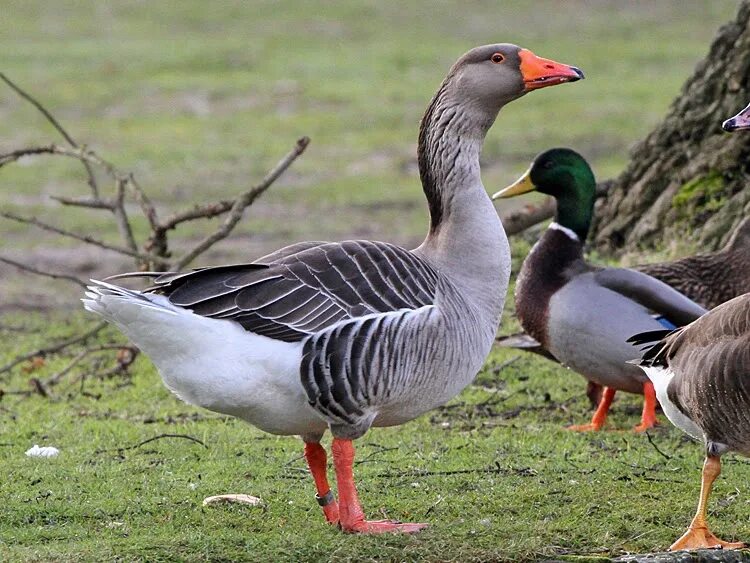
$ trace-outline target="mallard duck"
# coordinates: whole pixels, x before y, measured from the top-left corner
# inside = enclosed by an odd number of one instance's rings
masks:
[[[625,341],[632,333],[687,324],[705,313],[704,309],[662,282],[635,270],[592,266],[583,258],[583,245],[591,223],[595,196],[595,180],[592,170],[584,158],[573,150],[558,147],[536,156],[528,171],[512,185],[496,193],[492,199],[511,197],[534,190],[553,196],[558,204],[554,220],[523,262],[516,285],[515,302],[517,315],[525,331],[562,363],[592,381],[605,387],[601,400],[590,423],[569,428],[580,431],[601,429],[617,390],[641,394],[645,397],[641,422],[634,430],[643,431],[656,424],[654,387],[640,369],[626,362],[638,356],[638,349]]]
[[[713,483],[721,471],[720,456],[727,451],[734,451],[750,457],[750,324],[750,292],[726,302],[691,324],[676,331],[659,331],[635,335],[629,340],[635,344],[656,343],[644,355],[639,364],[653,383],[659,401],[668,419],[676,426],[697,440],[703,441],[706,453],[702,476],[702,483],[697,511],[686,533],[671,546],[669,550],[708,548],[714,547],[739,548],[746,544],[725,542],[711,533],[706,522],[706,507]]]
[[[359,240],[336,243],[306,243],[279,251],[256,263],[206,268],[185,273],[154,274],[154,287],[142,293],[104,282],[93,282],[84,300],[85,307],[112,322],[153,360],[167,387],[186,402],[240,418],[270,433],[301,436],[305,443],[305,453],[327,521],[350,533],[415,532],[425,525],[365,520],[353,479],[354,441],[371,427],[400,425],[448,401],[473,380],[492,346],[504,302],[510,270],[509,248],[503,227],[481,181],[479,157],[486,134],[503,106],[535,89],[580,80],[584,75],[576,68],[538,57],[528,50],[506,43],[473,48],[454,64],[426,110],[419,130],[418,160],[422,184],[429,207],[430,223],[426,240],[412,252],[388,243]],[[333,435],[332,451],[339,498],[337,503],[327,481],[326,454],[319,441],[328,428]]]
[[[735,229],[726,245],[720,251],[685,257],[676,261],[639,265],[632,268],[662,281],[705,308],[711,309],[724,302],[750,291],[750,218],[745,218]],[[556,358],[538,342],[527,334],[521,332],[497,338],[499,346],[513,348],[535,353],[556,362]],[[602,394],[602,386],[590,381],[586,393],[594,406],[598,405]]]

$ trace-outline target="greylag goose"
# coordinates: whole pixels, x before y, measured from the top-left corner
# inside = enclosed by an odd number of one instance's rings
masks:
[[[524,261],[517,281],[515,298],[516,312],[524,330],[563,364],[605,388],[599,405],[590,423],[569,427],[578,431],[601,430],[617,390],[643,394],[645,398],[641,422],[634,430],[643,431],[656,424],[654,387],[640,369],[627,362],[638,355],[638,349],[625,341],[633,333],[687,324],[706,312],[703,308],[660,281],[630,269],[592,266],[583,259],[583,247],[592,219],[595,194],[595,180],[591,168],[583,157],[571,149],[550,149],[536,157],[528,171],[515,183],[494,195],[492,199],[510,197],[534,190],[553,196],[558,204],[554,220]]]
[[[535,56],[532,52],[507,43],[473,48],[454,64],[426,110],[419,131],[418,162],[431,220],[424,243],[412,252],[391,244],[359,240],[339,243],[315,243],[277,252],[259,262],[154,276],[154,286],[143,293],[95,281],[84,299],[85,307],[112,322],[152,359],[168,388],[185,401],[240,418],[270,433],[302,436],[306,456],[325,518],[348,533],[415,532],[425,525],[365,520],[353,479],[354,441],[372,426],[400,425],[451,399],[474,379],[492,345],[504,302],[510,267],[509,247],[502,225],[481,181],[479,157],[483,142],[501,107],[530,91],[584,78],[579,69]],[[327,479],[326,454],[319,442],[327,428],[333,433],[332,452],[339,499],[337,504]]]
[[[737,114],[723,122],[722,127],[726,132],[733,132],[733,131],[750,129],[750,104],[749,104]]]
[[[750,292],[722,304],[691,324],[665,336],[663,331],[635,335],[629,341],[638,344],[658,342],[647,351],[639,363],[654,385],[658,399],[668,419],[676,426],[697,440],[703,440],[706,453],[702,476],[702,483],[697,511],[686,533],[671,546],[669,550],[708,548],[714,547],[733,548],[743,547],[744,543],[731,543],[720,540],[709,531],[706,521],[707,504],[713,483],[720,473],[720,456],[727,451],[734,451],[750,457],[750,337]]]

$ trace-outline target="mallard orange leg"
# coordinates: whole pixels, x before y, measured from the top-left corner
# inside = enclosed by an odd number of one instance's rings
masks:
[[[339,520],[339,510],[338,505],[329,485],[327,474],[327,457],[324,449],[318,442],[305,442],[304,454],[317,489],[316,499],[323,511],[327,522],[333,524],[338,524]]]
[[[654,387],[652,381],[646,381],[643,385],[644,400],[641,423],[633,428],[637,432],[643,432],[657,425],[656,410],[658,403]]]
[[[616,391],[614,388],[608,387],[604,387],[601,400],[589,424],[579,425],[574,425],[567,427],[568,430],[581,432],[588,431],[597,431],[601,429],[606,420],[608,411],[614,398]]]
[[[741,542],[726,542],[718,538],[708,529],[706,521],[706,514],[708,498],[715,480],[721,472],[720,457],[707,455],[703,468],[700,497],[697,511],[686,533],[670,546],[670,551],[709,548],[739,549],[746,546]]]
[[[428,524],[411,524],[388,520],[376,521],[366,521],[360,504],[353,477],[354,446],[351,440],[334,438],[332,445],[333,460],[336,473],[339,496],[339,525],[344,532],[370,534],[394,532],[407,533],[415,533],[426,527]]]

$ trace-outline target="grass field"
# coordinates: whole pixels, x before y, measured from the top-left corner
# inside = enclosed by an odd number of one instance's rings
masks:
[[[4,2],[2,71],[41,99],[80,142],[90,144],[121,167],[134,171],[163,210],[235,194],[259,178],[303,134],[313,138],[309,150],[250,211],[235,235],[201,259],[200,265],[246,259],[295,240],[367,237],[413,246],[426,230],[426,211],[416,172],[416,127],[425,105],[454,59],[472,45],[496,41],[514,41],[544,56],[582,67],[586,81],[533,94],[505,109],[489,136],[483,158],[484,183],[492,191],[518,176],[535,154],[554,145],[572,146],[588,157],[602,179],[616,174],[626,162],[628,148],[655,125],[707,47],[718,26],[733,17],[735,1],[650,1],[496,2],[338,2],[321,5],[305,2]],[[666,423],[646,437],[630,433],[641,408],[636,397],[623,397],[615,404],[608,432],[578,436],[561,429],[590,416],[581,377],[538,358],[495,350],[474,385],[445,407],[397,429],[376,429],[359,441],[356,474],[367,515],[430,522],[431,528],[414,537],[358,537],[342,535],[323,524],[297,439],[269,436],[239,422],[187,406],[167,392],[148,360],[139,357],[130,377],[73,384],[78,372],[69,374],[50,399],[12,394],[27,389],[30,376],[18,369],[0,383],[0,561],[377,561],[518,561],[584,555],[607,557],[666,548],[690,520],[698,494],[702,450]],[[70,163],[39,159],[0,169],[0,208],[38,215],[56,223],[116,241],[114,226],[106,217],[61,210],[48,196],[84,194],[84,175]],[[0,254],[24,257],[81,275],[116,272],[123,264],[115,257],[92,255],[6,221],[0,223]],[[715,531],[726,539],[747,537],[750,526],[750,469],[746,461],[728,456],[711,503]],[[56,310],[38,314],[8,313],[0,318],[0,366],[15,354],[71,332],[86,320],[82,314]],[[46,122],[8,90],[0,88],[0,151],[57,140]],[[77,293],[0,266],[1,309],[55,302],[77,310]],[[242,491],[263,498],[262,508],[202,508],[205,495]],[[55,459],[28,459],[23,452],[35,443],[57,445],[63,452]],[[216,225],[207,222],[184,234],[183,246]],[[190,435],[204,443],[171,437],[132,447],[162,433]],[[529,245],[521,239],[514,244],[515,271]],[[63,365],[52,361],[33,376],[47,377]],[[502,331],[516,328],[510,303]]]
[[[703,449],[666,423],[651,433],[653,442],[628,430],[638,421],[640,404],[633,395],[615,402],[608,432],[580,435],[563,430],[564,425],[583,422],[590,415],[579,376],[535,357],[496,350],[474,384],[446,407],[399,428],[373,430],[359,441],[356,473],[365,510],[370,517],[431,522],[431,527],[417,536],[360,537],[344,535],[326,525],[313,498],[314,489],[302,458],[298,438],[269,436],[241,422],[187,406],[166,391],[148,360],[139,359],[131,378],[86,382],[83,391],[72,375],[54,390],[55,398],[5,396],[0,404],[0,461],[5,475],[1,482],[0,560],[7,561],[511,561],[557,559],[573,554],[604,557],[665,549],[690,521],[697,498]],[[723,475],[717,482],[711,505],[711,519],[718,534],[730,538],[746,538],[750,527],[750,468],[744,460],[726,455]],[[239,491],[262,498],[263,507],[201,507],[204,496]],[[39,343],[46,336],[68,334],[72,326],[44,326],[42,319],[24,321],[32,331],[8,353]],[[27,459],[23,452],[34,444],[58,446],[63,452],[55,459]],[[181,438],[162,439],[134,448],[138,443],[164,433],[189,435],[204,442],[206,447]],[[5,390],[24,389],[29,375],[18,374],[2,386]],[[61,366],[53,363],[34,375],[42,376]]]

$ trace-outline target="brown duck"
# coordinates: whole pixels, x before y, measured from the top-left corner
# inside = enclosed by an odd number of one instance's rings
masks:
[[[663,332],[647,333],[634,336],[628,341],[639,344],[657,341],[645,355],[639,364],[653,383],[659,401],[666,415],[673,424],[694,438],[703,441],[706,453],[698,508],[687,532],[671,546],[670,550],[719,547],[726,548],[740,548],[744,543],[731,543],[721,540],[711,533],[706,522],[707,503],[713,483],[720,473],[720,456],[730,450],[750,457],[750,292],[724,303],[689,325],[665,336]]]

